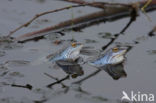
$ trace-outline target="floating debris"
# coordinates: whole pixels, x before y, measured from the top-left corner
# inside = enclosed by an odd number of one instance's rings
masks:
[[[147,52],[151,55],[155,55],[156,54],[156,50],[148,50]]]
[[[9,60],[4,63],[6,66],[24,66],[29,64],[30,62],[31,61],[19,60]]]
[[[97,43],[97,41],[96,40],[86,39],[85,38],[85,43]]]
[[[4,50],[12,49],[21,47],[22,45],[16,42],[15,43],[12,37],[0,36],[0,48]]]
[[[57,45],[61,44],[63,42],[60,40],[55,40],[53,43]]]
[[[146,36],[142,36],[137,38],[136,37],[136,41],[143,41],[147,40],[148,37]]]
[[[11,76],[16,77],[24,77],[24,75],[19,72],[12,72],[8,74]]]
[[[9,72],[7,67],[6,67],[2,64],[0,64],[0,77],[3,77],[4,76]]]
[[[29,27],[34,28],[39,28],[41,24],[42,25],[43,25],[47,23],[50,23],[50,20],[46,19],[38,19],[33,23],[35,24]]]
[[[99,34],[98,32],[99,38],[110,39],[114,37],[111,33],[107,32],[100,32]]]
[[[0,57],[1,57],[5,55],[5,51],[0,51]]]

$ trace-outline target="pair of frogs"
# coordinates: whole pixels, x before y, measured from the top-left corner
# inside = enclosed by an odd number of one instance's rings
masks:
[[[80,60],[82,60],[81,63],[86,63],[99,69],[101,69],[105,70],[108,74],[113,75],[115,76],[111,76],[115,79],[119,79],[120,76],[116,75],[117,74],[113,72],[111,72],[115,70],[112,70],[119,66],[122,66],[122,64],[125,59],[125,55],[127,51],[127,49],[123,48],[119,48],[115,47],[110,49],[103,54],[99,54],[101,53],[95,51],[96,50],[87,50],[88,47],[86,47],[82,44],[78,43],[72,43],[70,46],[62,50],[58,53],[54,54],[56,55],[51,55],[47,56],[47,59],[52,62],[54,62],[60,67],[68,74],[72,76],[72,78],[77,78],[75,77],[83,75],[83,71],[82,68],[78,62]],[[97,54],[98,53],[98,54],[95,60],[83,61],[83,57],[83,56],[88,55],[95,56],[92,54]],[[126,72],[125,75],[123,76],[126,76]]]

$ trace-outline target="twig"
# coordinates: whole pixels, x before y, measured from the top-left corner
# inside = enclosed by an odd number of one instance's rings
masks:
[[[129,14],[129,9],[131,8],[127,7],[117,7],[119,6],[115,7],[114,5],[114,8],[110,7],[106,8],[109,10],[105,11],[100,11],[93,13],[83,16],[70,20],[64,21],[66,22],[62,22],[56,25],[48,27],[47,28],[32,32],[24,34],[16,38],[16,40],[20,41],[24,41],[29,40],[34,38],[43,36],[48,34],[51,33],[55,32],[59,32],[63,30],[76,29],[81,29],[92,25],[96,23],[96,24],[102,22],[102,21],[106,21],[108,20],[110,21],[115,19],[116,18],[118,19],[124,16],[129,16],[130,12]],[[70,25],[73,23],[75,25]]]
[[[111,38],[110,42],[108,43],[106,43],[108,44],[104,46],[103,45],[102,50],[104,50],[116,40],[119,36],[120,35],[126,31],[127,29],[132,23],[133,22],[136,20],[137,14],[137,7],[133,7],[131,11],[131,15],[130,13],[131,17],[130,20],[126,26],[121,30],[121,32],[115,35],[115,38]]]
[[[79,80],[75,82],[72,83],[74,84],[80,84],[84,81],[94,76],[100,72],[102,70],[100,69],[97,70],[85,77],[80,80]]]
[[[58,83],[59,79],[55,77],[54,77],[51,75],[47,73],[44,73],[45,75],[57,81]],[[68,86],[64,85],[61,81],[60,85],[61,84],[63,88]]]
[[[67,76],[53,83],[47,85],[48,88],[51,88],[53,85],[58,84],[68,79],[69,79],[70,76],[68,74]]]
[[[26,84],[24,87],[23,85],[11,84],[12,87],[17,87],[26,88],[30,90],[32,90],[33,87],[29,84]]]
[[[120,33],[123,34],[132,23],[133,22],[135,21],[137,16],[137,12],[136,8],[132,8],[130,21],[128,23],[123,29]]]

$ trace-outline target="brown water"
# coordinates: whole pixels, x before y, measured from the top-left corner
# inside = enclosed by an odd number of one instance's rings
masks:
[[[149,22],[145,16],[141,13],[137,19],[127,30],[124,34],[119,37],[111,47],[115,46],[117,42],[124,44],[132,45],[133,47],[126,55],[127,59],[124,65],[124,68],[127,74],[127,78],[122,78],[118,80],[113,80],[106,72],[102,71],[98,74],[82,83],[81,88],[83,92],[77,90],[78,85],[72,85],[72,83],[82,78],[96,70],[95,68],[88,65],[87,64],[83,65],[84,75],[78,78],[64,81],[65,85],[69,86],[68,91],[67,88],[62,88],[59,84],[54,86],[53,89],[46,88],[46,85],[56,81],[43,74],[46,73],[58,78],[62,78],[67,75],[60,69],[56,69],[51,66],[51,63],[43,62],[42,58],[47,55],[51,53],[55,52],[62,48],[65,44],[56,45],[52,42],[55,40],[55,36],[49,36],[45,39],[35,42],[28,42],[23,44],[19,44],[7,41],[0,42],[0,103],[32,103],[35,101],[41,101],[36,103],[80,103],[118,103],[122,96],[122,91],[126,91],[129,95],[131,91],[137,92],[156,94],[156,52],[156,37],[148,37],[148,33],[153,27],[156,23],[156,12],[148,13],[153,22]],[[31,18],[36,14],[44,11],[51,10],[71,5],[71,3],[68,3],[55,0],[56,1],[48,0],[0,0],[0,36],[5,35],[9,33],[9,31],[15,28],[24,23]],[[108,43],[110,39],[101,38],[100,34],[105,35],[105,33],[110,33],[112,34],[119,33],[129,20],[129,18],[125,18],[117,21],[104,23],[90,27],[85,29],[80,32],[65,32],[66,35],[62,37],[60,35],[58,39],[65,40],[72,39],[72,35],[79,42],[83,43],[87,46],[93,46],[97,49],[101,49],[101,47]],[[65,20],[72,18],[72,10],[65,10],[57,13],[46,15],[42,17],[37,20],[27,28],[21,30],[13,35],[16,36],[32,31],[40,29],[48,26],[53,25]],[[94,8],[88,7],[73,9],[74,18],[75,17],[99,10]],[[11,86],[6,84],[13,84],[24,85],[29,84],[33,86],[32,90],[21,88]],[[140,42],[138,44],[134,44],[134,41]],[[117,0],[121,2],[124,0]],[[113,2],[116,0],[112,0]],[[89,41],[85,39],[89,39]]]

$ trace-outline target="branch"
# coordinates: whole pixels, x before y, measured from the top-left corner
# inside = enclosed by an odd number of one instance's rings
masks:
[[[68,9],[82,6],[86,6],[82,4],[80,5],[75,5],[64,7],[62,8],[49,11],[37,14],[30,20],[24,24],[11,31],[7,36],[10,36],[17,31],[24,27],[26,27],[30,25],[34,20],[42,16],[47,14],[56,12]]]
[[[75,29],[81,29],[92,25],[95,24],[105,21],[110,21],[116,19],[122,18],[124,16],[129,16],[130,14],[129,9],[132,9],[128,7],[124,7],[114,6],[112,7],[107,7],[106,10],[93,13],[83,16],[70,20],[68,20],[64,22],[62,22],[56,25],[52,26],[36,31],[24,34],[16,38],[17,41],[24,41],[32,39],[36,37],[40,37],[51,33],[63,31],[61,30],[69,30],[74,28]]]
[[[97,12],[93,13],[80,17],[62,22],[56,25],[52,26],[36,31],[24,34],[16,38],[17,41],[23,41],[21,42],[37,39],[42,39],[44,35],[46,35],[50,33],[60,32],[64,30],[68,30],[72,29],[77,30],[82,29],[86,27],[88,27],[95,24],[100,23],[104,21],[111,21],[123,18],[129,16],[130,14],[129,10],[134,7],[132,6],[138,4],[139,3],[135,3],[131,4],[131,6],[125,6],[130,4],[125,4],[103,3],[104,11]],[[148,12],[156,9],[156,7],[155,3],[152,3],[151,5],[144,9]],[[79,5],[76,5],[76,7],[89,5],[93,5],[95,2],[91,3],[87,3]],[[53,12],[54,12],[65,9],[69,9],[69,7],[66,7],[61,9],[50,11]],[[136,8],[140,8],[142,7],[144,3],[142,2],[140,2],[140,6],[137,5]],[[129,23],[125,28],[126,30],[131,23]],[[46,12],[42,14],[44,15],[51,12]],[[27,23],[24,25],[28,24],[30,23]],[[123,28],[123,32],[125,31]],[[100,4],[102,5],[101,1]],[[33,18],[32,20],[34,20]],[[21,27],[23,27],[22,25]]]

